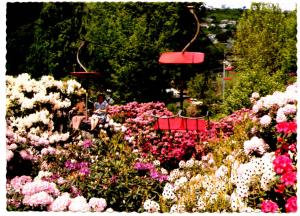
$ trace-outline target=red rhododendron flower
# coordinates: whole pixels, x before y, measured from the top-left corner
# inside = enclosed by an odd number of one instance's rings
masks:
[[[285,170],[285,172],[293,170],[292,161],[289,157],[290,156],[284,155],[280,155],[278,156],[277,156],[273,162],[275,172],[278,174],[282,174]]]
[[[281,177],[281,179],[280,179],[282,183],[284,183],[286,186],[293,185],[296,183],[297,179],[297,172],[285,172]]]
[[[287,201],[285,205],[286,211],[287,212],[296,212],[297,210],[297,197],[295,196],[291,197],[287,200]]]
[[[262,212],[266,213],[271,212],[278,212],[278,207],[277,203],[274,202],[270,200],[266,200],[262,202],[261,207]]]
[[[292,144],[287,148],[291,151],[294,152],[296,152],[296,144],[294,143]]]
[[[283,184],[277,184],[279,185],[275,185],[277,186],[275,190],[275,192],[279,193],[283,193],[285,189],[285,185]]]
[[[280,122],[282,123],[278,123],[276,126],[277,132],[281,133],[282,131],[285,134],[296,133],[297,129],[297,123],[295,122]]]
[[[277,141],[280,142],[284,141],[283,140],[283,138],[281,137],[277,137]]]

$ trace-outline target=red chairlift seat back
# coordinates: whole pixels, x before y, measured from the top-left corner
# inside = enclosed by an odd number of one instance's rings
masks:
[[[154,125],[154,129],[156,130],[160,130],[179,131],[190,131],[205,132],[207,128],[208,124],[206,120],[201,118],[196,118],[178,117],[160,117],[159,119],[158,117]]]

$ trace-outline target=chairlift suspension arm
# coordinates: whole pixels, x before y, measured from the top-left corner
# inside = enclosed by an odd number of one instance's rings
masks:
[[[195,19],[196,20],[197,28],[196,32],[194,36],[190,42],[183,48],[182,52],[184,53],[186,50],[191,44],[192,43],[193,43],[199,34],[200,30],[200,23],[198,18],[196,14],[195,15],[194,6],[188,6],[190,12],[191,12]]]
[[[76,58],[77,56],[77,61],[79,65],[83,68],[86,73],[87,71],[87,70],[82,64],[79,59],[79,52],[81,48],[85,45],[85,41],[82,41],[79,48],[78,49],[77,54]]]

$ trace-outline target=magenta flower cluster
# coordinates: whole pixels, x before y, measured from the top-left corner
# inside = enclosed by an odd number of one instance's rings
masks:
[[[71,171],[74,170],[78,170],[79,172],[79,174],[84,175],[88,175],[90,174],[89,163],[87,162],[80,162],[68,160],[65,163],[65,168]]]
[[[156,167],[151,163],[136,162],[134,166],[135,169],[141,171],[149,171],[150,173],[151,178],[157,180],[161,182],[167,181],[168,177],[168,175],[164,175],[157,171]]]

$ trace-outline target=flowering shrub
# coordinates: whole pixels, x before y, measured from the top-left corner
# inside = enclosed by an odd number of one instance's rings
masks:
[[[69,132],[64,132],[59,128],[59,124],[65,124],[65,129],[68,123],[66,119],[67,113],[70,108],[72,100],[86,92],[76,80],[60,81],[56,81],[52,76],[44,76],[39,80],[31,79],[28,74],[21,74],[15,78],[11,76],[6,76],[6,107],[7,133],[6,131],[7,142],[6,146],[7,150],[7,161],[10,161],[9,166],[17,167],[17,163],[22,163],[22,160],[36,162],[40,153],[41,147],[55,146],[58,143],[66,141],[69,137]],[[16,160],[12,160],[14,156]]]
[[[275,92],[274,95],[261,98],[256,94],[251,99],[254,104],[251,112],[246,115],[244,123],[234,126],[234,133],[228,139],[221,138],[213,140],[208,140],[203,152],[209,152],[206,156],[202,156],[200,161],[194,163],[188,162],[189,166],[186,166],[187,162],[183,161],[179,161],[179,169],[171,170],[169,176],[168,181],[165,185],[159,204],[162,212],[250,212],[295,212],[297,209],[296,185],[297,181],[296,176],[297,172],[296,165],[296,108],[297,101],[295,95],[296,88],[294,85],[287,87],[287,91],[283,93]],[[193,172],[189,168],[190,164],[199,165],[199,163],[201,168]],[[277,115],[282,117],[282,112],[285,116],[278,121]],[[285,99],[276,99],[279,95]],[[249,116],[253,122],[246,120]]]
[[[210,122],[209,128],[204,132],[198,133],[195,131],[155,131],[153,125],[156,120],[153,115],[161,117],[162,116],[173,116],[173,113],[167,110],[163,103],[141,103],[134,102],[119,106],[111,106],[109,112],[109,113],[114,120],[123,124],[123,126],[127,129],[124,134],[125,140],[127,140],[133,148],[137,148],[143,153],[152,155],[161,162],[163,166],[169,169],[175,168],[180,160],[187,160],[192,156],[197,157],[202,155],[202,149],[196,147],[203,142],[211,140],[215,140],[219,137],[228,137],[233,134],[233,127],[247,117],[249,110],[245,109],[236,112],[218,122]]]
[[[296,195],[296,172],[296,131],[297,125],[296,121],[297,93],[297,85],[294,84],[287,87],[285,92],[275,92],[271,95],[260,98],[258,94],[253,94],[251,100],[253,104],[252,110],[254,114],[252,117],[255,126],[251,129],[253,136],[250,140],[244,142],[244,150],[250,159],[250,163],[253,161],[264,160],[263,166],[267,165],[267,169],[262,169],[263,174],[259,182],[261,183],[257,190],[263,189],[264,193],[255,195],[264,199],[261,205],[262,212],[289,212],[297,209],[290,206],[290,199]],[[251,194],[255,193],[254,189],[246,191]],[[253,174],[253,165],[248,170]],[[238,169],[244,166],[248,164],[241,164]],[[249,200],[245,200],[248,204],[252,205]],[[237,190],[242,187],[237,185]]]
[[[296,186],[297,182],[296,146],[297,126],[296,120],[297,104],[297,89],[295,84],[288,87],[285,92],[278,92],[261,98],[257,93],[253,93],[251,100],[253,104],[252,110],[243,109],[216,122],[210,122],[209,130],[202,133],[194,131],[156,131],[153,127],[155,120],[154,116],[172,116],[163,103],[140,103],[134,102],[119,106],[110,106],[109,113],[105,123],[99,125],[97,138],[88,132],[81,129],[76,136],[69,136],[68,130],[60,128],[58,124],[70,107],[73,100],[85,92],[76,81],[70,80],[65,82],[57,81],[48,76],[42,77],[39,81],[31,79],[26,73],[14,78],[7,75],[7,128],[6,135],[7,181],[7,210],[31,210],[85,212],[122,211],[133,212],[244,212],[297,212]]]

